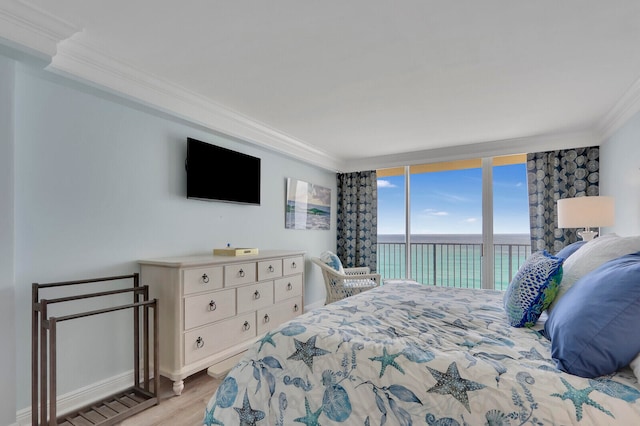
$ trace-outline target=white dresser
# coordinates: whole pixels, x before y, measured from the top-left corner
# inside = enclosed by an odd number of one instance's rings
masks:
[[[255,340],[282,323],[301,314],[303,310],[304,276],[304,251],[263,251],[256,255],[230,256],[219,256],[207,255],[143,260],[139,261],[141,272],[141,283],[150,287],[150,298],[159,298],[159,338],[160,374],[174,381],[173,388],[175,394],[180,395],[184,387],[183,379],[194,373],[223,362],[247,349]]]

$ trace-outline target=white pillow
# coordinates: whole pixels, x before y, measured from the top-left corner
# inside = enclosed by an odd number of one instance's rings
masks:
[[[634,374],[639,382],[640,382],[640,354],[638,354],[630,364],[631,369],[633,370]]]
[[[616,234],[607,234],[586,243],[568,258],[563,265],[563,275],[559,291],[553,302],[548,308],[549,312],[553,309],[557,302],[575,283],[578,279],[607,262],[622,256],[640,251],[640,236],[626,237],[621,237]]]

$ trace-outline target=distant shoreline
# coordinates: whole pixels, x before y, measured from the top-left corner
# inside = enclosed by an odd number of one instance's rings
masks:
[[[482,243],[482,234],[411,234],[411,243],[459,243],[478,244]],[[494,234],[494,244],[511,244],[530,245],[530,234]],[[378,243],[405,243],[405,238],[404,234],[378,234]]]

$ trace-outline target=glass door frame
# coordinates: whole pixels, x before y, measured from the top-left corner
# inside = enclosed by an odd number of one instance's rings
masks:
[[[482,247],[481,265],[482,270],[481,287],[484,289],[495,289],[494,258],[494,249],[493,204],[493,158],[489,157],[482,159]]]
[[[464,162],[474,162],[479,161],[482,175],[482,236],[481,273],[481,289],[495,289],[494,252],[494,198],[493,166],[509,164],[515,164],[521,162],[522,154],[504,156],[486,157],[459,161]],[[417,166],[403,166],[395,169],[403,168],[405,189],[404,193],[405,203],[405,274],[406,279],[412,279],[411,232],[411,169]],[[448,162],[440,162],[435,164],[444,164]]]

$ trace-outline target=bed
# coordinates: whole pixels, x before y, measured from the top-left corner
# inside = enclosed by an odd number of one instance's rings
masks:
[[[600,377],[588,379],[561,372],[550,355],[550,342],[542,334],[546,313],[531,327],[515,328],[506,321],[502,291],[455,289],[421,285],[411,281],[395,280],[377,288],[309,312],[262,337],[229,373],[209,401],[205,411],[204,425],[327,425],[336,424],[379,425],[569,425],[640,424],[640,392],[634,372],[627,367]]]

